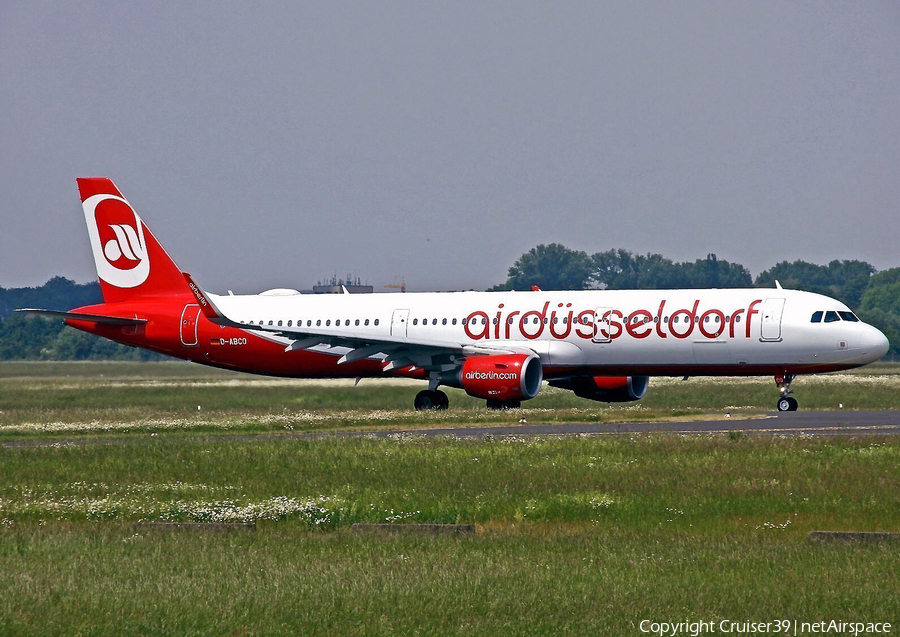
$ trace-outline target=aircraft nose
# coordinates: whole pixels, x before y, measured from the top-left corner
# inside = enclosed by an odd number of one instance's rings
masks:
[[[890,348],[890,344],[886,336],[879,330],[872,326],[867,326],[868,328],[863,340],[863,349],[867,358],[870,362],[874,362],[883,358]]]

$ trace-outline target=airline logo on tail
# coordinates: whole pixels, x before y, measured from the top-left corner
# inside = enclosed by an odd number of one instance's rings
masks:
[[[143,225],[137,214],[124,198],[110,194],[95,194],[84,200],[83,207],[95,262],[99,277],[108,284],[121,288],[134,288],[146,281],[150,272],[150,264],[144,236]]]

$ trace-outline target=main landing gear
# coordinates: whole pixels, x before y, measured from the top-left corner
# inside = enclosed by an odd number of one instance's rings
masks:
[[[775,381],[781,395],[777,403],[777,409],[780,412],[795,411],[798,409],[798,401],[789,395],[791,394],[790,386],[795,377],[793,374],[783,374],[775,377]]]
[[[447,396],[443,391],[437,390],[425,390],[417,393],[414,403],[415,409],[419,411],[436,409],[441,410],[447,409],[449,405],[449,400]]]

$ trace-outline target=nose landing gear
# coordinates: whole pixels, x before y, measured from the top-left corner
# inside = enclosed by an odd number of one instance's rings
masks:
[[[780,397],[777,403],[777,409],[779,412],[794,411],[798,410],[798,401],[789,395],[791,394],[790,386],[795,377],[793,374],[785,374],[783,375],[775,376],[775,382],[778,387],[780,393]]]

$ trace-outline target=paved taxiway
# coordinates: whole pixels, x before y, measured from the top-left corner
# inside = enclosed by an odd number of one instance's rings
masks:
[[[532,425],[521,423],[504,426],[478,426],[431,429],[415,429],[363,432],[342,432],[338,435],[360,436],[365,435],[385,436],[402,434],[436,436],[481,437],[488,435],[501,436],[566,435],[581,434],[608,435],[661,432],[682,434],[742,432],[778,435],[814,434],[819,435],[900,435],[900,411],[809,411],[803,412],[772,413],[756,418],[723,418],[719,416],[714,420],[703,420],[668,422],[643,422],[595,424],[566,424]],[[306,436],[319,436],[335,434],[306,434]]]
[[[307,438],[317,438],[340,435],[345,437],[407,435],[472,437],[503,436],[590,435],[625,435],[637,433],[661,433],[692,434],[740,432],[768,435],[823,435],[827,436],[872,435],[880,436],[900,434],[900,411],[808,411],[804,412],[773,413],[754,418],[725,418],[718,416],[713,420],[702,420],[670,422],[642,422],[595,424],[555,424],[533,425],[522,423],[503,425],[442,428],[306,433],[297,432],[275,434],[200,436],[195,438],[214,438],[218,440],[248,440]],[[0,446],[16,447],[33,446],[100,444],[112,444],[134,439],[141,434],[131,434],[114,439],[38,440],[0,442]]]

